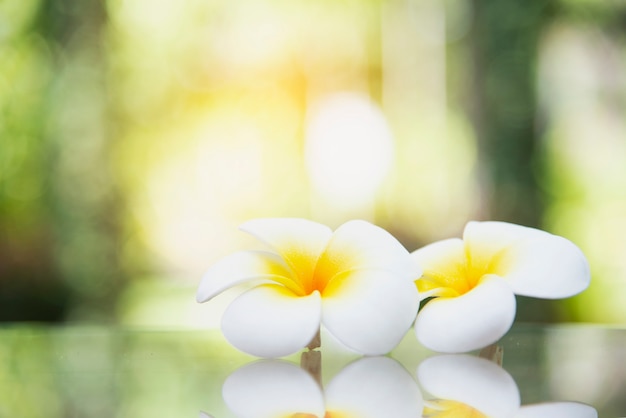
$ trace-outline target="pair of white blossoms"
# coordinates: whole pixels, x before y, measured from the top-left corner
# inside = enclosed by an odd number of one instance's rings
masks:
[[[231,302],[222,316],[222,333],[232,345],[249,354],[261,357],[280,357],[295,353],[310,343],[322,326],[343,345],[363,355],[380,355],[390,352],[400,341],[414,322],[417,339],[430,350],[450,353],[471,351],[496,342],[511,328],[516,312],[515,294],[550,299],[570,297],[589,286],[590,274],[587,260],[579,248],[566,239],[540,230],[502,222],[468,222],[461,239],[453,238],[436,242],[410,253],[386,230],[364,221],[349,221],[334,231],[324,225],[304,219],[270,218],[247,221],[239,228],[264,242],[269,247],[268,251],[244,251],[233,253],[214,264],[202,278],[196,296],[197,302],[205,302],[233,286],[248,284],[249,288]],[[420,302],[428,298],[421,310]]]

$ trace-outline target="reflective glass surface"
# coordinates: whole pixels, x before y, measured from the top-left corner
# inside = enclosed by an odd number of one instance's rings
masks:
[[[82,327],[6,326],[0,330],[0,417],[216,417],[263,416],[306,417],[349,417],[366,416],[377,408],[397,417],[419,410],[426,417],[465,416],[579,416],[626,417],[626,330],[584,325],[541,326],[516,324],[501,341],[485,350],[460,356],[444,356],[421,348],[411,331],[391,354],[384,358],[363,358],[344,349],[323,332],[321,353],[298,354],[276,361],[263,361],[239,352],[226,343],[219,331],[177,330],[135,330],[100,327]]]

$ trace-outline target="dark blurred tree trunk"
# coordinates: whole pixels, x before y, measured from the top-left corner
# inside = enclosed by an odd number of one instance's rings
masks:
[[[471,93],[470,112],[477,134],[479,146],[479,165],[482,184],[483,214],[484,219],[504,220],[532,226],[540,226],[544,207],[542,190],[539,184],[542,170],[539,151],[535,76],[539,38],[546,23],[549,3],[543,0],[473,0],[474,20],[471,36],[471,46],[473,61],[473,84]]]
[[[56,51],[42,32],[42,22],[47,16],[37,19],[37,13],[42,11],[26,3],[14,2],[12,7],[3,11],[9,14],[5,18],[11,22],[0,41],[0,73],[5,81],[0,96],[0,321],[58,321],[63,319],[67,311],[69,295],[69,288],[57,266],[53,232],[54,222],[47,199],[48,151],[45,132],[50,104],[48,99],[51,81],[55,77],[52,58]]]
[[[48,168],[45,199],[48,206],[53,239],[55,266],[70,292],[69,311],[70,319],[107,320],[113,318],[116,298],[124,281],[120,263],[119,201],[115,185],[110,155],[111,145],[111,123],[107,82],[107,67],[105,33],[107,18],[105,7],[106,3],[99,0],[77,0],[49,1],[42,2],[38,23],[40,32],[47,41],[53,54],[52,59],[53,75],[46,90],[47,106],[44,136],[47,151],[46,164]]]

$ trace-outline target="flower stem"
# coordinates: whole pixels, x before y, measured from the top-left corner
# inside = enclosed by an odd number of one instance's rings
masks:
[[[300,367],[304,370],[310,374],[320,387],[322,387],[322,377],[321,356],[321,352],[316,350],[312,350],[308,351],[305,351],[301,354]]]
[[[321,347],[321,342],[320,329],[318,329],[317,332],[307,346],[308,351],[309,350],[313,350]]]
[[[309,373],[314,379],[321,388],[322,386],[322,379],[321,374],[322,370],[321,365],[321,352],[316,349],[321,347],[321,340],[320,331],[318,328],[318,331],[307,346],[307,350],[301,353],[300,367]]]
[[[492,344],[480,350],[479,357],[492,361],[501,367],[503,363],[503,356],[504,352],[503,347],[499,346],[496,344]]]

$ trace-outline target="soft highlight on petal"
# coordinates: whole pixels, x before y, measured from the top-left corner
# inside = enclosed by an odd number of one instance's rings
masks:
[[[413,282],[399,278],[394,274],[384,270],[358,270],[345,273],[335,278],[328,286],[322,298],[322,320],[327,329],[341,342],[348,347],[365,355],[380,355],[391,351],[400,341],[412,324],[419,306],[418,292]]]
[[[506,279],[516,294],[549,299],[563,298],[575,295],[588,287],[590,280],[590,270],[585,256],[577,246],[567,239],[537,229],[501,222],[469,222],[465,230],[464,237],[473,264],[489,264],[490,273],[496,274]]]
[[[227,289],[239,284],[256,279],[264,279],[293,284],[290,278],[291,273],[280,257],[273,253],[256,251],[244,251],[234,253],[220,260],[216,263],[204,274],[196,294],[196,300],[200,303],[205,302]]]
[[[498,263],[498,258],[513,246],[519,243],[536,236],[536,232],[543,232],[536,229],[505,222],[491,221],[484,222],[470,221],[465,227],[463,234],[463,240],[465,244],[467,255],[474,269],[486,271],[494,267],[494,263]],[[502,275],[504,271],[491,271],[492,274]]]
[[[549,299],[566,298],[579,293],[588,287],[590,282],[590,272],[588,263],[582,251],[572,243],[564,238],[546,233],[547,235],[538,239],[531,240],[517,246],[512,252],[515,258],[511,263],[510,271],[504,277],[510,284],[516,294],[527,296]]]
[[[222,331],[227,340],[235,347],[249,354],[261,357],[282,357],[296,352],[307,345],[319,329],[321,314],[321,305],[319,291],[304,297],[296,297],[284,287],[280,285],[268,284],[258,286],[247,291],[233,300],[224,313],[222,320]]]
[[[423,407],[423,400],[420,390],[411,375],[396,361],[386,357],[374,357],[361,359],[347,366],[328,385],[326,391],[327,409],[332,415],[332,411],[345,412],[349,417],[370,418],[392,417],[397,418],[420,418]]]
[[[490,417],[506,418],[515,416],[520,404],[520,395],[516,384],[512,377],[503,369],[490,361],[469,355],[443,355],[425,359],[417,368],[417,377],[424,390],[438,399],[456,401],[467,405]]]
[[[437,298],[428,302],[418,314],[415,324],[415,330],[418,340],[429,349],[440,352],[451,353],[465,352],[484,347],[500,339],[509,329],[514,321],[516,306],[515,297],[511,289],[503,279],[496,276],[485,276],[479,284],[469,292],[461,296],[452,298]]]
[[[549,403],[535,404],[522,406],[515,418],[597,418],[598,414],[595,408],[585,404],[574,402],[551,402]]]
[[[240,226],[241,230],[251,234],[267,244],[280,255],[302,281],[307,282],[312,278],[317,260],[326,247],[332,235],[332,230],[326,226],[306,219],[290,218],[266,218],[257,219],[246,222]]]
[[[319,387],[312,377],[302,369],[292,364],[279,361],[263,361],[246,365],[232,373],[223,384],[222,395],[227,407],[239,418],[274,418],[282,416],[290,416],[295,413],[312,414],[316,416],[324,416],[324,400]]]
[[[408,280],[414,280],[421,275],[421,268],[409,255],[408,251],[390,234],[384,229],[362,220],[354,220],[341,225],[334,233],[326,249],[320,258],[316,270],[316,276],[326,277],[328,281],[335,275],[351,270],[362,269],[381,269],[396,273],[399,277],[404,277]]]

